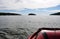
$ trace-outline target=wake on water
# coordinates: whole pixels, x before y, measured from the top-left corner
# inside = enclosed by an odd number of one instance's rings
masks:
[[[0,39],[27,39],[29,35],[33,33],[34,31],[35,30],[31,31],[30,29],[26,28],[19,28],[15,29],[11,28],[0,28]]]

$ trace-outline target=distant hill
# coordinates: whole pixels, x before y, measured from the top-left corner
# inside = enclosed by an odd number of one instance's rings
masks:
[[[0,15],[20,15],[22,14],[12,13],[8,13],[0,12]]]
[[[30,15],[35,15],[37,14],[31,13],[27,14]]]
[[[52,15],[60,15],[60,12],[56,12],[58,13],[49,14]]]

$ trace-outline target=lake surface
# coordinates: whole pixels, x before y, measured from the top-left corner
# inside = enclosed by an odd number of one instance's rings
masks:
[[[28,28],[32,27],[35,28],[48,27],[60,27],[60,16],[0,16],[0,28]]]
[[[27,16],[24,15],[22,16],[0,16],[0,33],[2,33],[3,32],[4,33],[6,38],[8,39],[27,39],[27,37],[38,29],[38,28],[47,27],[52,28],[50,27],[56,28],[60,28],[60,16],[48,16],[44,15],[43,17],[43,15],[37,16],[29,16],[25,15]],[[22,33],[22,35],[16,35],[16,33],[19,33],[17,34]],[[13,36],[12,33],[15,33]],[[1,39],[3,38],[1,37],[0,37]],[[5,33],[5,31],[6,31],[6,32]],[[6,33],[7,32],[9,33]],[[10,32],[11,32],[11,33],[10,34]],[[24,35],[24,33],[25,33],[25,34]],[[0,34],[0,35],[1,35],[2,34]],[[4,35],[3,34],[3,36],[4,36]],[[12,37],[11,38],[11,36],[12,36]],[[20,36],[20,37],[19,38],[19,36]],[[16,37],[17,38],[15,38],[15,37]]]

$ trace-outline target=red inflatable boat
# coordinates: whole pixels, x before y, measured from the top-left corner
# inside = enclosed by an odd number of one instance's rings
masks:
[[[37,29],[39,30],[32,35],[27,38],[30,39],[60,39],[60,28],[39,28],[41,29]]]

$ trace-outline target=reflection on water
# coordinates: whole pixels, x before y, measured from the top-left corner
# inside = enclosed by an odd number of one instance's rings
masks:
[[[3,39],[27,39],[28,36],[34,32],[39,28],[44,27],[60,27],[60,16],[0,16],[0,38]]]

